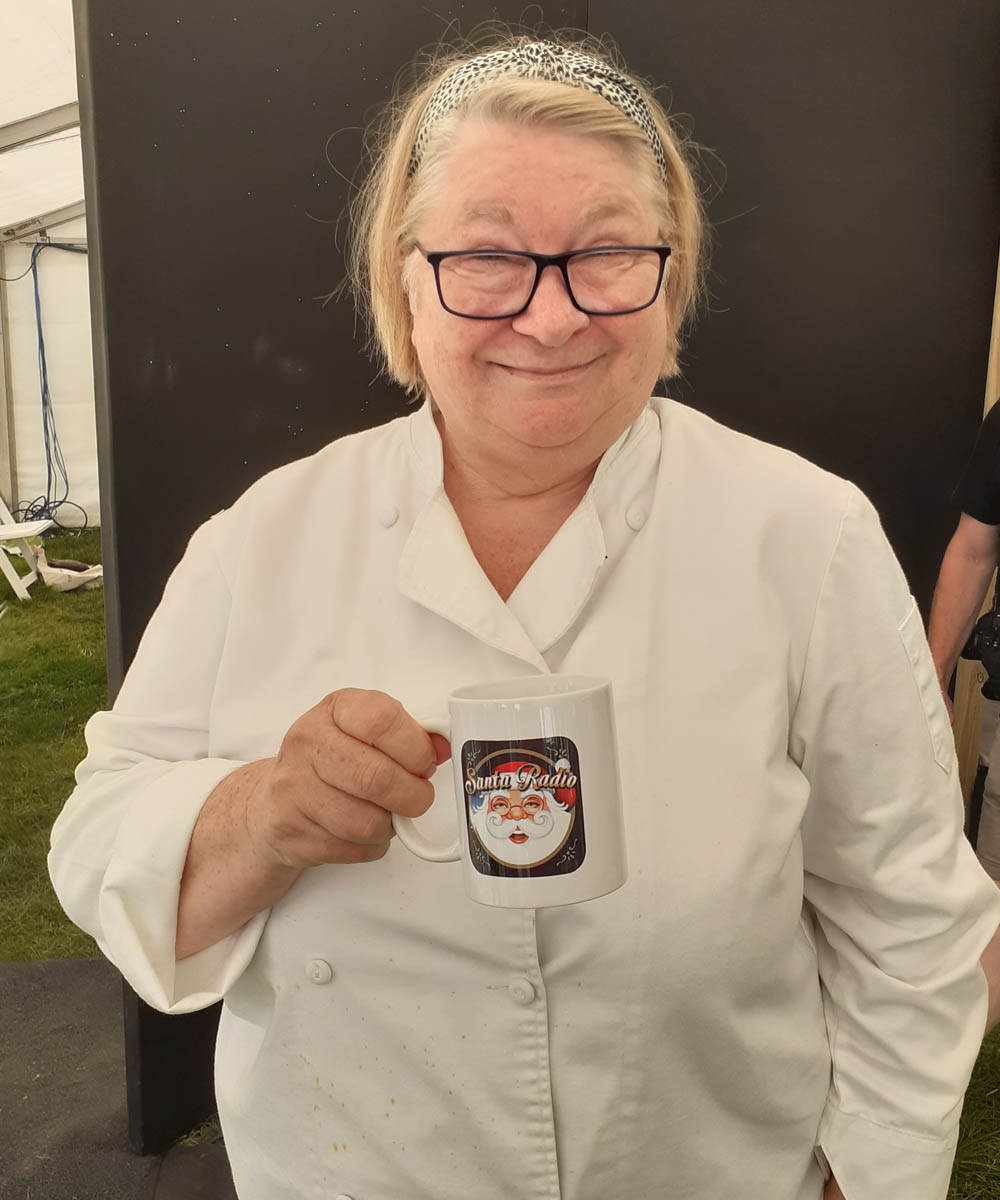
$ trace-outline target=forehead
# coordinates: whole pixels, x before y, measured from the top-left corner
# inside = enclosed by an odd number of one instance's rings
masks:
[[[532,249],[545,250],[538,238],[572,239],[602,225],[620,226],[622,233],[654,240],[657,220],[646,180],[621,147],[607,139],[547,129],[469,120],[462,122],[436,170],[432,199],[421,222],[420,236],[488,233],[495,230],[532,241]]]

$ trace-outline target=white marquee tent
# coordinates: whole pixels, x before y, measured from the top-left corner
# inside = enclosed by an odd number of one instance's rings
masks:
[[[89,299],[82,165],[71,0],[0,0],[3,23],[0,39],[0,494],[10,507],[32,516],[46,503],[60,526],[100,525]],[[44,389],[39,329],[44,347]]]

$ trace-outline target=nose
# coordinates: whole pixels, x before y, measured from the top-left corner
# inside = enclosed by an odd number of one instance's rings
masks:
[[[525,815],[525,810],[521,804],[516,803],[511,806],[508,817],[517,821],[524,819]]]
[[[555,264],[550,264],[543,269],[534,295],[527,309],[512,321],[512,328],[517,332],[534,338],[544,345],[557,346],[564,344],[574,335],[589,324],[590,318],[572,304],[562,273]]]

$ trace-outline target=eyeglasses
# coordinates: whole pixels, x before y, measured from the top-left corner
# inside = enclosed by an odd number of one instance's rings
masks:
[[[520,316],[530,305],[546,267],[558,267],[573,306],[588,315],[611,316],[637,312],[652,305],[658,296],[671,247],[661,246],[606,246],[554,255],[489,250],[430,252],[416,247],[434,270],[438,295],[443,308],[454,315],[482,321]]]

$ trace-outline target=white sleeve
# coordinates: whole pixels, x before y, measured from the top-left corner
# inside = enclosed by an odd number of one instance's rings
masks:
[[[978,958],[1000,922],[1000,892],[979,865],[963,831],[963,809],[953,739],[918,611],[870,503],[852,487],[818,603],[790,738],[790,751],[810,781],[810,798],[803,826],[805,893],[817,919],[819,965],[833,1066],[830,1090],[817,1144],[849,1200],[944,1200],[947,1194],[964,1092],[982,1040],[987,1010],[987,987]]]
[[[219,781],[243,763],[208,756],[210,706],[230,608],[230,591],[212,547],[212,521],[196,532],[181,563],[172,574],[111,712],[98,712],[86,726],[87,756],[77,769],[75,789],[53,827],[48,865],[55,892],[69,917],[92,936],[138,994],[152,1006],[164,1012],[187,1012],[213,1004],[237,979],[251,959],[268,915],[265,911],[228,938],[178,963],[174,951],[179,887],[191,835],[203,803]]]

